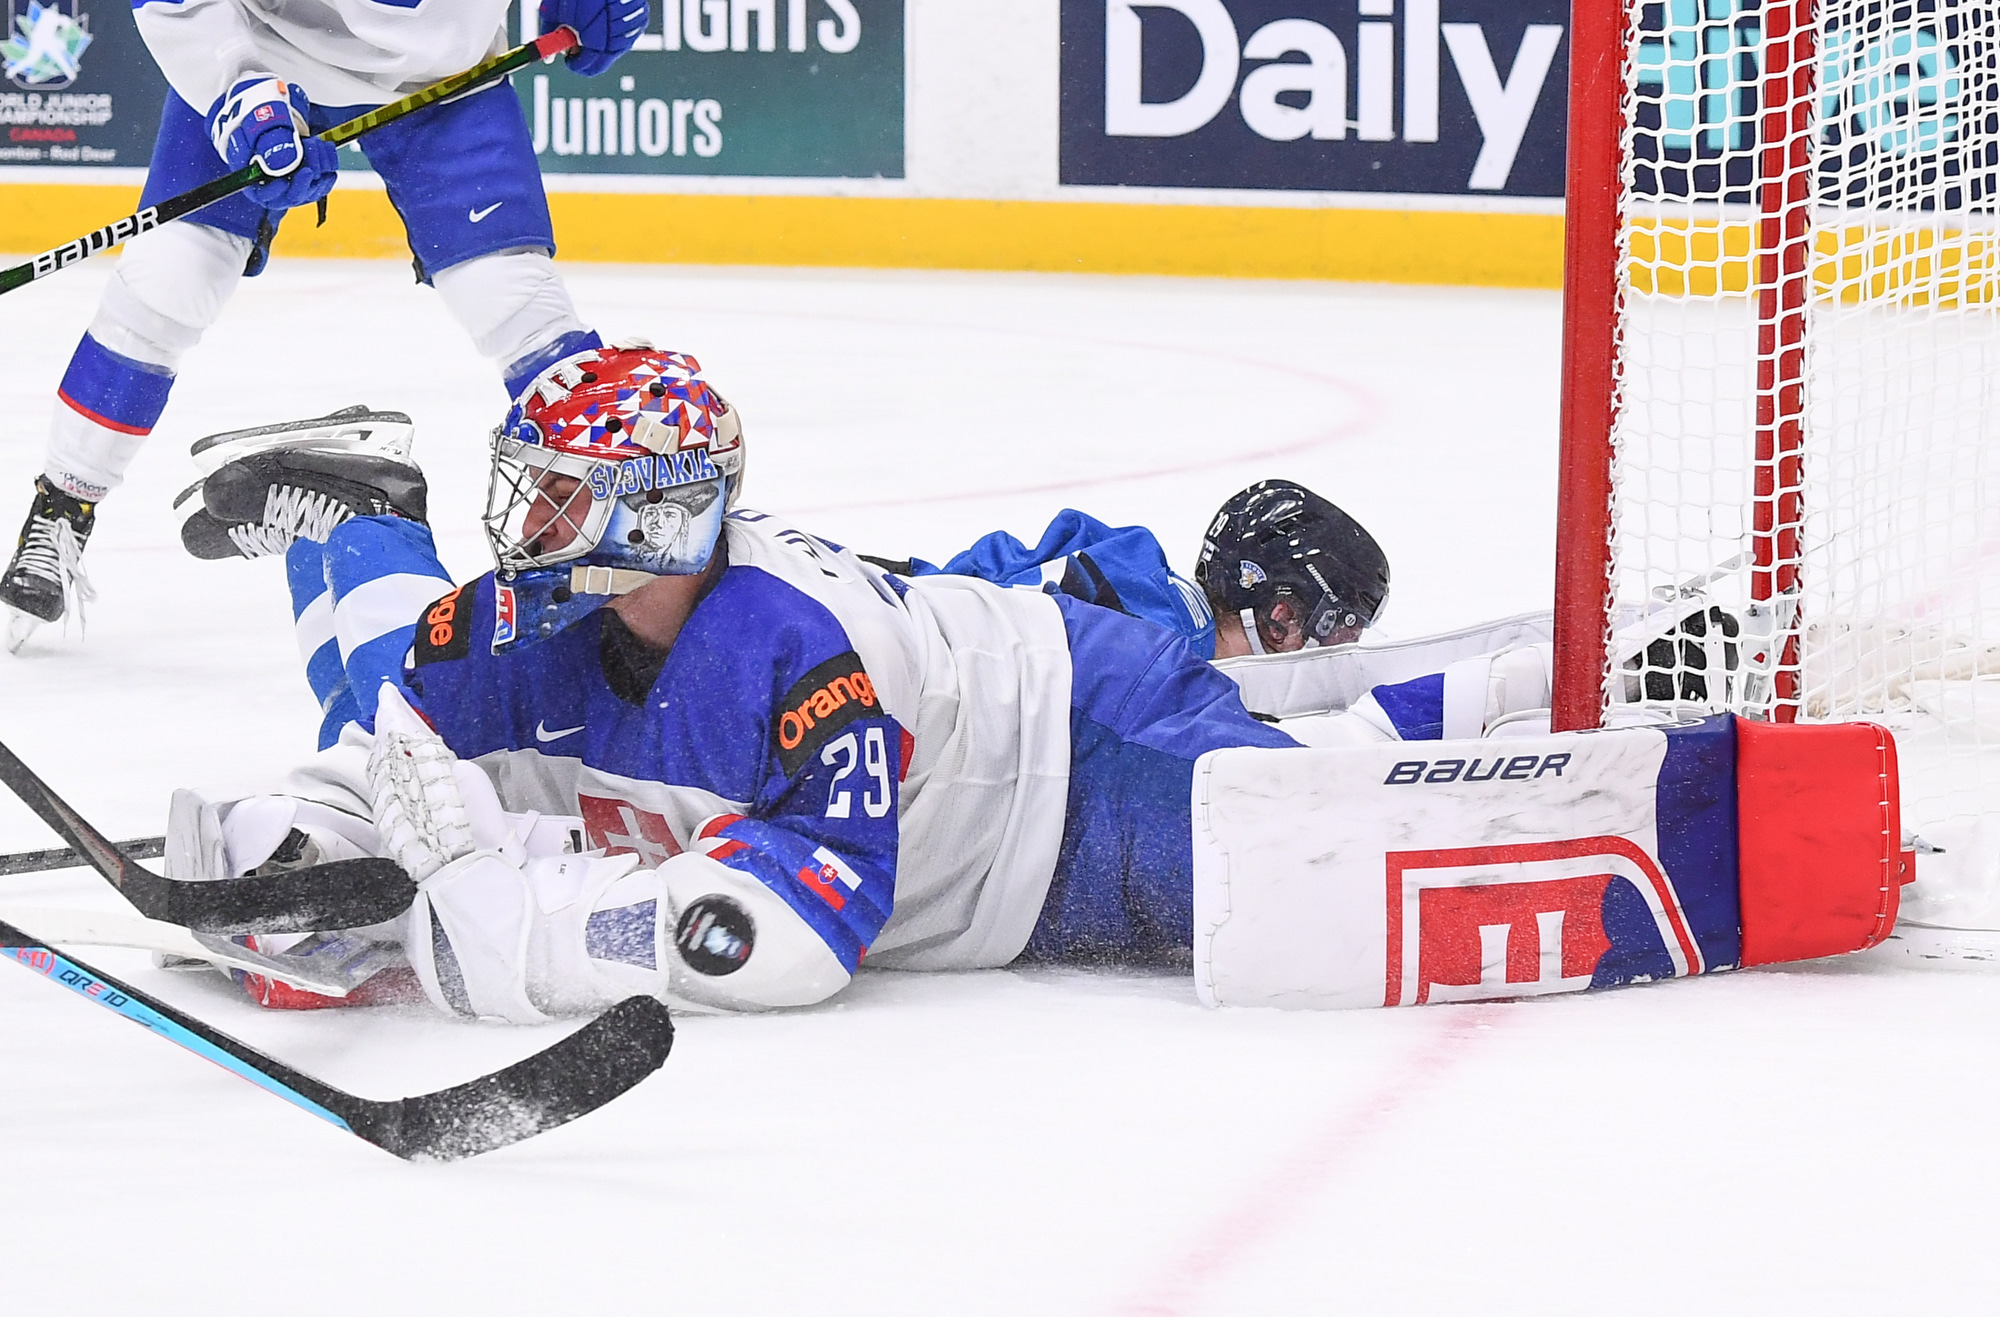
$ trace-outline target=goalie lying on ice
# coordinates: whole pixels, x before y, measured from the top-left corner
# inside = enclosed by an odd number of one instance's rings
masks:
[[[757,1009],[813,1004],[839,991],[862,964],[941,971],[1034,960],[1193,965],[1209,999],[1341,1004],[1519,994],[1718,968],[1739,960],[1733,740],[1728,723],[1511,742],[1497,761],[1446,741],[1419,757],[1405,741],[1316,750],[1245,710],[1234,683],[1165,629],[1076,599],[947,575],[908,579],[733,501],[741,485],[741,422],[685,356],[637,348],[587,351],[546,371],[498,431],[488,525],[501,570],[434,598],[445,578],[421,523],[392,515],[357,516],[287,553],[303,619],[323,592],[375,607],[430,596],[395,684],[280,794],[224,803],[178,798],[168,862],[185,879],[358,854],[392,854],[420,884],[411,912],[392,930],[431,1002],[454,1013],[525,1021],[598,1008],[638,989],[696,1008]],[[1421,879],[1383,903],[1385,862],[1456,847],[1484,848],[1479,862],[1400,864]],[[1431,939],[1432,889],[1453,884],[1501,893],[1494,909],[1457,902]],[[368,644],[337,644],[347,686],[324,684],[330,702],[367,690]],[[1533,844],[1563,870],[1533,873],[1504,847]],[[1879,837],[1885,806],[1877,772],[1865,821]],[[1398,955],[1417,986],[1382,995]],[[563,624],[520,642],[545,613]]]

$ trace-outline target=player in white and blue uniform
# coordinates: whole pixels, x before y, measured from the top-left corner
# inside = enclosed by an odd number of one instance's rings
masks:
[[[638,348],[586,352],[543,372],[498,438],[488,526],[501,570],[451,590],[420,522],[391,515],[355,517],[288,552],[302,623],[330,595],[325,622],[346,689],[325,683],[330,708],[360,715],[287,796],[309,854],[390,853],[424,881],[401,941],[432,1001],[450,1010],[519,1019],[600,1005],[630,990],[657,991],[680,1003],[742,1009],[805,1004],[836,992],[862,962],[911,969],[981,968],[1029,957],[1133,963],[1185,959],[1192,937],[1189,793],[1194,759],[1213,747],[1296,743],[1243,711],[1235,686],[1168,630],[1079,600],[947,574],[901,578],[776,518],[727,505],[742,476],[739,423],[687,357]],[[376,611],[391,592],[424,597],[407,663],[392,667],[341,623],[350,601]],[[228,857],[238,870],[262,864],[287,834],[268,825],[269,802],[229,816],[264,819]],[[536,853],[552,815],[577,837],[568,854]],[[385,675],[398,695],[376,709],[364,692]]]
[[[337,175],[337,151],[310,135],[449,76],[505,48],[508,0],[134,0],[137,26],[170,85],[141,202],[147,206],[258,160],[276,177],[130,241],[61,382],[44,468],[14,556],[0,580],[0,600],[10,608],[8,644],[15,649],[40,622],[57,620],[91,594],[79,561],[101,499],[117,486],[167,404],[179,363],[221,311],[241,277],[261,271],[278,221],[288,208],[324,201]],[[500,84],[433,106],[367,135],[362,146],[405,224],[419,280],[435,288],[481,353],[493,361],[510,398],[548,364],[600,341],[579,317],[551,261],[555,243],[532,142],[510,87]],[[581,37],[569,65],[586,76],[603,72],[646,27],[648,0],[543,0],[542,26],[571,26]],[[239,363],[232,370],[268,373],[282,354]]]
[[[1033,547],[1000,530],[983,537],[939,567],[924,561],[867,560],[904,575],[963,574],[1010,586],[1037,586],[1147,620],[1180,634],[1199,657],[1222,658],[1350,643],[1378,619],[1387,599],[1390,577],[1387,557],[1366,529],[1334,504],[1291,480],[1265,480],[1236,493],[1222,505],[1206,529],[1196,570],[1198,586],[1172,571],[1157,538],[1144,526],[1113,527],[1072,508],[1059,512]]]
[[[1171,569],[1158,539],[1144,526],[1113,527],[1075,509],[1062,509],[1032,547],[1003,530],[990,533],[938,566],[918,558],[898,561],[862,556],[887,570],[914,577],[942,574],[969,575],[1005,586],[1028,586],[1073,597],[1153,622],[1181,635],[1201,658],[1215,655],[1215,617],[1199,589]]]

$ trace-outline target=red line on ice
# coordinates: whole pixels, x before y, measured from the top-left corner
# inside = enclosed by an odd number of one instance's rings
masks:
[[[1443,1017],[1439,1029],[1352,1105],[1339,1113],[1314,1137],[1242,1195],[1238,1201],[1195,1232],[1168,1271],[1136,1297],[1113,1308],[1121,1317],[1177,1317],[1201,1307],[1199,1291],[1282,1228],[1355,1161],[1406,1105],[1434,1086],[1463,1056],[1479,1030],[1494,1023],[1500,1015],[1495,1007],[1483,1004],[1424,1008]]]

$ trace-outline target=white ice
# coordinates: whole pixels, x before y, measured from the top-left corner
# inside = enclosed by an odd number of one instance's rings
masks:
[[[1974,936],[1931,935],[1840,960],[1535,1002],[1353,1013],[1206,1012],[1182,977],[1047,971],[931,976],[867,973],[828,1007],[769,1018],[685,1019],[666,1069],[605,1110],[533,1141],[455,1166],[404,1165],[19,969],[0,966],[0,1282],[8,1311],[851,1314],[1974,1312],[2000,1302],[1997,1220],[2000,976]],[[1145,279],[567,267],[587,319],[696,352],[749,421],[750,501],[876,555],[940,557],[995,526],[1030,537],[1062,505],[1154,527],[1184,568],[1212,507],[1249,480],[1284,474],[1323,490],[1375,529],[1396,567],[1389,629],[1402,636],[1544,605],[1550,592],[1559,310],[1554,295]],[[100,595],[83,630],[47,629],[0,669],[0,737],[114,836],[160,832],[173,786],[253,787],[309,751],[316,718],[294,651],[276,562],[197,563],[180,552],[169,497],[195,476],[185,450],[201,434],[364,403],[413,413],[448,566],[478,572],[484,436],[504,405],[498,386],[430,294],[396,264],[280,261],[188,359],[164,424],[102,516],[87,562]],[[154,972],[138,953],[79,953],[331,1081],[380,1098],[446,1085],[546,1044],[561,1032],[455,1024],[416,1010],[264,1014],[216,978]],[[0,302],[0,515],[21,514],[61,370],[108,271],[99,260]],[[118,903],[101,883],[75,872],[0,880],[0,908]],[[0,802],[0,850],[55,844],[12,800]]]

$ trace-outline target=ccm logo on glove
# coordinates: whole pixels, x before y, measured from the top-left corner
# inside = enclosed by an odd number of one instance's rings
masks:
[[[856,653],[851,650],[818,665],[797,681],[782,701],[776,729],[777,754],[787,777],[795,774],[837,732],[854,722],[879,712],[876,692]]]
[[[1394,764],[1383,785],[1440,784],[1456,782],[1527,781],[1551,773],[1559,778],[1572,756],[1566,752],[1543,757],[1538,755],[1500,756],[1488,761],[1482,758],[1429,761],[1404,761]]]

